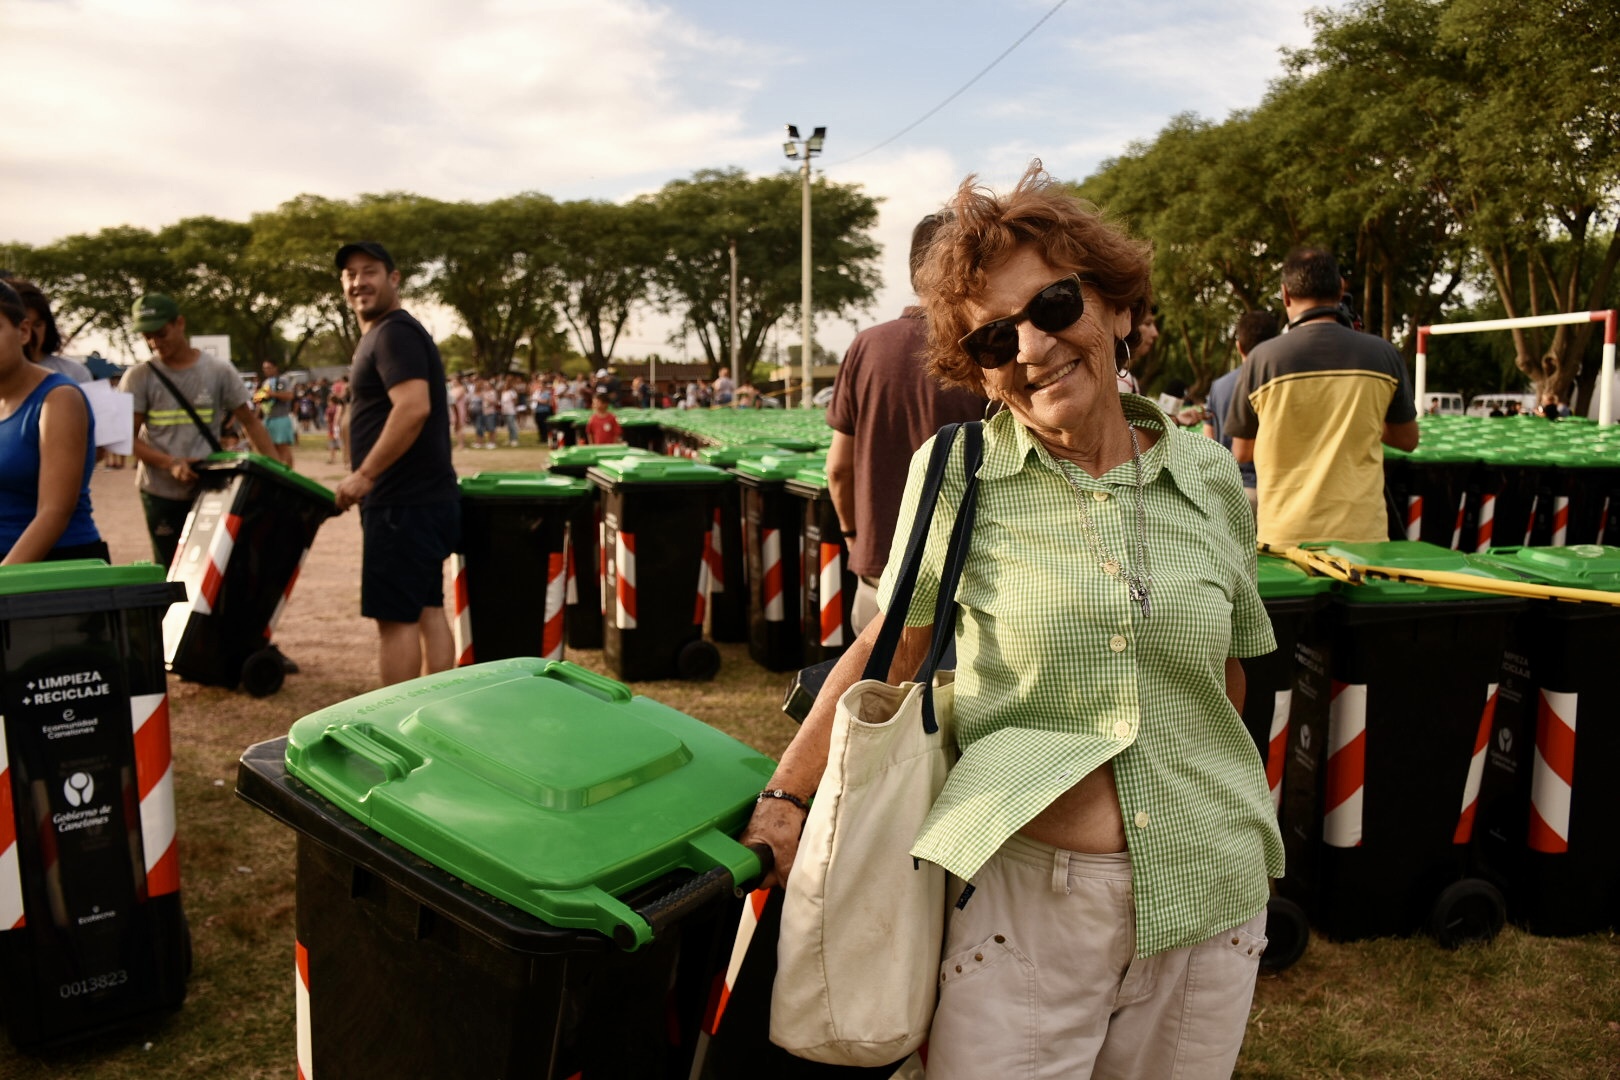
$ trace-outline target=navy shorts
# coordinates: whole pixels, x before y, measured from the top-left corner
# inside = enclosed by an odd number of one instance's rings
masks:
[[[417,623],[424,608],[443,608],[443,564],[460,543],[460,505],[458,500],[422,505],[390,505],[362,508],[363,554],[361,605],[363,617],[402,623]]]

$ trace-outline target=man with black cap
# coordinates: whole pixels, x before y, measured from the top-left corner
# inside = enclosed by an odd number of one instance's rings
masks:
[[[429,332],[399,305],[400,274],[386,248],[372,240],[345,244],[336,255],[342,291],[363,332],[353,358],[348,425],[351,472],[334,489],[339,510],[359,505],[363,532],[361,614],[378,622],[380,678],[385,686],[451,667],[454,661],[453,643],[443,608],[443,564],[460,542],[459,486],[451,461],[449,410],[443,361]]]
[[[219,436],[227,416],[234,417],[257,451],[269,457],[276,454],[269,435],[253,408],[241,375],[232,365],[190,346],[185,318],[173,298],[155,293],[142,296],[132,307],[132,323],[154,355],[131,369],[122,377],[121,390],[132,395],[138,484],[156,562],[170,566],[199,484],[192,465],[219,448]]]

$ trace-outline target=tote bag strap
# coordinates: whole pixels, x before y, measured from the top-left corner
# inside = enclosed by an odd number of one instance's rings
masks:
[[[982,422],[965,424],[964,465],[967,480],[945,555],[937,597],[932,639],[928,655],[914,679],[923,686],[921,706],[925,733],[934,734],[938,730],[933,701],[933,681],[947,646],[953,637],[956,620],[955,597],[969,548],[976,513],[977,473],[982,456],[983,440]]]
[[[900,613],[898,618],[885,618],[862,676],[863,680],[886,680],[904,627],[904,615],[909,610],[922,563],[922,556],[948,463],[949,452],[961,423],[952,423],[944,426],[937,432],[898,578],[887,611]]]

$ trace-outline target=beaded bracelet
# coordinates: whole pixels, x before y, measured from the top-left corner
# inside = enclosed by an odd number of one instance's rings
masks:
[[[756,803],[762,802],[767,799],[776,799],[785,801],[798,808],[808,814],[810,808],[807,800],[781,789],[765,789],[756,799]]]

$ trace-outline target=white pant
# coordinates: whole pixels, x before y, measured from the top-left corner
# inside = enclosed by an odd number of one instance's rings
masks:
[[[1068,852],[1015,835],[974,877],[975,890],[964,910],[950,911],[938,1005],[928,1045],[927,1080],[982,1080],[987,1077],[1068,1080],[1224,1080],[1231,1075],[1245,1032],[1259,961],[1265,946],[1265,912],[1200,944],[1144,958],[1134,957],[1135,924],[1129,856]]]

